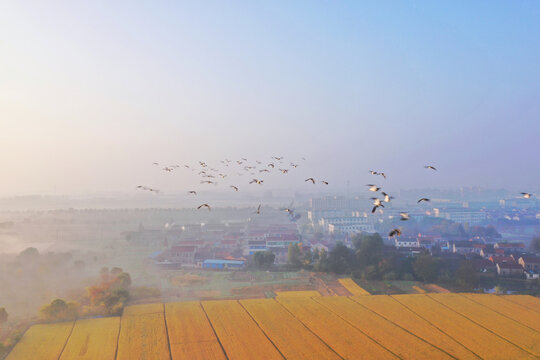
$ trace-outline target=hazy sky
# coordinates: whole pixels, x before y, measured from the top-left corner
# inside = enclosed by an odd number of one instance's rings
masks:
[[[445,187],[481,185],[485,187],[538,188],[540,181],[540,1],[418,1],[410,2],[284,1],[258,2],[210,1],[171,2],[159,1],[6,1],[0,1],[0,196],[37,193],[77,194],[129,190],[142,183],[174,190],[192,187],[194,179],[178,175],[167,177],[152,167],[151,162],[179,163],[245,157],[264,160],[275,153],[297,160],[305,155],[304,173],[324,178],[339,189],[345,182],[364,183],[370,180],[369,169],[386,171],[400,187]],[[441,171],[428,177],[422,165],[435,164]]]

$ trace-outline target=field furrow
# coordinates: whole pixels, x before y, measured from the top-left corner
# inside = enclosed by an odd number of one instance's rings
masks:
[[[502,359],[500,360],[534,358],[531,354],[523,350],[475,323],[431,298],[428,295],[417,294],[413,295],[393,295],[392,297],[414,312],[428,321],[481,357],[488,359]]]
[[[27,331],[5,360],[24,360],[35,359],[38,355],[40,360],[58,360],[67,341],[70,336],[74,323],[72,322],[65,322],[61,323],[42,325],[34,325]]]
[[[384,295],[376,295],[374,296],[365,296],[351,297],[350,299],[365,307],[404,329],[410,332],[429,343],[460,359],[478,359],[478,356],[425,320],[406,308],[390,296]]]
[[[499,296],[495,295],[481,294],[460,294],[494,311],[518,322],[535,330],[540,332],[540,314],[534,311],[519,305],[505,300]]]
[[[516,345],[525,350],[530,352],[535,355],[540,356],[540,333],[539,333],[512,320],[498,314],[492,310],[469,299],[458,294],[430,294],[429,297],[439,302],[481,326],[486,328]]]
[[[342,319],[338,317],[331,311],[322,305],[309,298],[284,298],[276,300],[285,307],[299,320],[319,337],[323,341],[342,357],[346,359],[390,359],[397,357],[360,331]]]
[[[333,351],[276,301],[272,299],[254,299],[252,300],[241,300],[240,302],[251,315],[254,319],[287,359],[340,359],[340,357]]]
[[[229,360],[266,359],[282,359],[284,358],[246,311],[237,301],[231,300],[216,301],[203,301],[201,303],[225,351]]]
[[[504,295],[500,297],[504,299],[525,307],[531,310],[538,312],[540,312],[540,298],[528,295]]]
[[[313,300],[323,305],[355,327],[398,356],[403,359],[451,359],[452,357],[438,349],[381,317],[373,312],[346,297],[322,297]]]
[[[109,317],[111,318],[88,319],[76,321],[70,337],[59,360],[114,360],[116,352],[119,332],[120,328],[120,317]]]
[[[171,360],[170,356],[168,340],[163,309],[163,304],[161,304],[162,308],[161,313],[145,313],[141,315],[123,315],[121,321],[121,327],[118,346],[117,360],[135,360],[139,359],[150,360]]]
[[[169,303],[165,304],[165,313],[172,358],[174,360],[187,359],[198,360],[219,360],[226,359],[225,355],[202,307],[198,301],[188,302]]]
[[[347,289],[351,294],[356,296],[363,295],[370,295],[370,293],[361,287],[355,282],[350,278],[340,278],[342,279],[338,279],[339,283]]]

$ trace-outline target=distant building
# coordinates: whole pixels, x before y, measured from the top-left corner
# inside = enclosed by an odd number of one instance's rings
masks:
[[[371,233],[375,231],[373,224],[370,219],[362,216],[354,217],[346,217],[328,218],[324,218],[320,220],[319,224],[325,226],[327,231],[332,234],[337,233],[347,234],[351,234],[361,232],[367,232]]]
[[[524,243],[520,242],[499,242],[494,245],[494,249],[499,249],[504,251],[507,252],[517,252],[522,251],[526,248]]]
[[[496,264],[491,261],[487,259],[473,259],[472,262],[473,267],[479,272],[486,273],[495,273],[497,270]]]
[[[208,259],[203,261],[202,266],[203,269],[218,269],[229,270],[234,269],[236,270],[244,268],[245,264],[245,261],[241,260],[232,260],[212,259]]]
[[[412,248],[419,249],[420,245],[417,238],[401,236],[399,236],[394,239],[394,244],[396,248]]]
[[[483,222],[487,219],[486,213],[482,211],[477,211],[471,210],[464,208],[452,208],[443,210],[439,209],[436,209],[435,213],[437,217],[441,217],[452,221],[460,223],[479,224]]]
[[[523,256],[519,257],[518,262],[525,270],[530,271],[540,271],[540,257],[536,256]]]
[[[523,267],[520,265],[514,262],[502,262],[496,264],[497,269],[497,273],[499,276],[510,277],[519,277],[523,276],[524,272]]]
[[[244,251],[244,255],[252,255],[256,252],[261,251],[265,251],[267,250],[266,241],[264,240],[250,240],[252,241],[248,241],[247,247]]]

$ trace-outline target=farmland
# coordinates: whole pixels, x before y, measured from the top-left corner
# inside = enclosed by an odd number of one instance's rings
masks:
[[[34,359],[59,360],[82,359],[167,359],[316,359],[441,359],[448,358],[471,359],[531,359],[538,358],[540,312],[535,311],[540,307],[540,299],[528,296],[503,296],[476,294],[428,294],[337,296],[323,296],[313,293],[302,293],[291,297],[278,295],[275,299],[215,300],[134,305],[126,308],[121,318],[116,317],[81,320],[74,322],[35,325],[29,329],[8,356],[6,360]]]

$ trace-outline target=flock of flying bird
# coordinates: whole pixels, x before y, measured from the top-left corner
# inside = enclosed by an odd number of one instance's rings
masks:
[[[272,156],[270,161],[266,163],[256,160],[251,164],[246,157],[235,161],[226,159],[220,161],[221,165],[219,170],[210,166],[204,161],[199,161],[196,166],[184,165],[172,165],[161,167],[164,172],[170,173],[182,167],[197,173],[200,177],[200,184],[217,185],[217,178],[224,179],[234,174],[230,172],[235,171],[237,176],[242,176],[246,174],[251,175],[251,180],[248,181],[248,185],[263,185],[264,181],[263,176],[270,173],[280,173],[283,175],[288,174],[291,169],[295,169],[301,166],[297,163],[291,162],[287,165],[283,156]],[[288,207],[280,209],[287,212],[292,221],[297,220],[300,216],[293,211],[292,204]],[[329,181],[323,180],[317,181],[312,176],[304,180],[304,182],[313,184],[320,183],[324,185],[329,185]],[[150,187],[138,184],[137,189],[145,191],[149,191],[157,194],[161,191]],[[204,203],[197,207],[197,209],[207,209],[211,212],[211,205]],[[229,188],[236,192],[240,190],[240,186],[230,183]],[[197,196],[197,190],[189,190],[188,195]],[[254,214],[261,214],[261,206],[260,204]],[[152,164],[159,167],[164,166],[157,162]],[[302,157],[302,161],[307,160]]]
[[[237,172],[237,176],[243,176],[246,172],[254,177],[247,184],[263,185],[264,179],[260,178],[262,174],[279,171],[283,175],[288,173],[290,169],[295,169],[300,165],[292,162],[289,163],[290,168],[286,168],[284,161],[285,158],[281,156],[273,156],[268,164],[263,164],[260,160],[255,160],[256,165],[254,164],[249,165],[247,157],[234,161],[226,159],[220,161],[224,168],[230,169],[234,166],[239,167],[245,172]],[[200,184],[212,184],[217,185],[216,178],[224,179],[230,175],[224,170],[219,170],[209,166],[205,161],[199,161],[197,166],[183,165],[183,167],[197,173],[201,177]],[[390,203],[394,197],[383,191],[381,191],[382,198],[376,197],[369,198],[373,201],[373,207],[370,213],[375,213],[379,208],[385,208],[384,203]],[[296,221],[301,215],[295,214],[292,202],[289,207],[279,209],[287,212],[291,221]],[[139,184],[136,189],[153,192],[159,194],[160,190]],[[304,182],[310,182],[314,185],[318,182],[325,185],[329,185],[329,182],[325,180],[316,181],[312,176],[304,180]],[[162,168],[162,170],[169,173],[181,167],[180,165],[170,165]],[[389,237],[400,236],[403,232],[398,228],[393,228],[388,235]],[[373,184],[367,184],[369,191],[377,193],[383,188]],[[400,221],[406,221],[410,219],[408,212],[400,212]],[[379,172],[370,170],[370,175],[381,176],[386,180],[387,176],[384,172]],[[211,205],[204,203],[197,207],[198,210],[204,208],[211,212]],[[528,199],[534,195],[530,193],[521,192],[522,197]],[[417,203],[430,202],[429,198],[423,197],[418,200]],[[238,192],[240,187],[231,184],[229,186],[233,191]],[[436,171],[438,169],[431,165],[427,165],[423,168]],[[262,212],[260,203],[254,214],[259,214]],[[190,195],[197,196],[197,191],[191,190],[187,192]],[[154,161],[153,165],[158,166],[162,166],[158,163]],[[378,210],[382,213],[382,209]],[[302,160],[307,160],[302,157]]]

